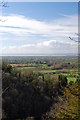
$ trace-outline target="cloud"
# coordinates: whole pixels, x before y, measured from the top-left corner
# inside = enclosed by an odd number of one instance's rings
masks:
[[[4,29],[5,27],[7,31],[8,30],[10,32],[12,28],[13,32],[12,30],[13,34],[14,34],[14,28],[16,31],[15,33],[16,35],[18,30],[20,34],[20,29],[22,33],[22,30],[24,34],[25,32],[28,33],[35,34],[39,33],[40,34],[47,33],[53,29],[53,27],[49,25],[44,22],[39,21],[34,19],[29,19],[24,16],[18,15],[11,15],[9,16],[4,16],[0,17],[1,19],[5,19],[6,21],[2,23],[0,23],[0,25],[4,27]]]
[[[2,40],[4,41],[3,44],[3,49],[2,47],[3,54],[38,54],[46,53],[44,54],[52,53],[50,54],[59,53],[69,53],[69,52],[73,53],[77,53],[78,44],[73,41],[70,41],[69,36],[70,36],[75,39],[77,39],[76,33],[78,32],[78,16],[76,15],[67,16],[69,15],[63,15],[63,17],[59,19],[50,21],[49,22],[37,20],[35,19],[30,19],[24,16],[20,15],[10,15],[8,16],[0,16],[0,19],[4,19],[7,21],[3,22],[0,22],[0,35],[1,33],[3,37]],[[6,45],[5,43],[7,43],[7,47]],[[19,45],[16,45],[17,44]]]
[[[72,33],[77,32],[77,28],[78,20],[77,15],[69,16],[64,17],[66,18],[60,19],[55,21],[55,20],[51,22],[46,22],[33,19],[30,19],[24,16],[20,15],[11,15],[9,16],[0,16],[1,19],[5,19],[7,21],[3,22],[0,22],[0,26],[1,26],[0,28],[2,32],[12,32],[10,33],[21,35],[22,32],[23,36],[25,34],[36,34],[51,35],[55,36],[52,34],[57,33],[54,35],[58,34],[57,35],[59,34],[60,36],[61,33],[66,35],[66,33]],[[74,27],[74,32],[73,30]]]
[[[29,44],[17,46],[10,46],[7,48],[8,47],[4,47],[2,48],[3,54],[7,53],[6,54],[8,53],[9,54],[13,53],[11,54],[15,54],[17,50],[17,54],[59,54],[60,52],[60,54],[64,52],[69,54],[70,52],[73,53],[77,53],[78,51],[78,46],[77,48],[78,44],[76,43],[73,42],[75,41],[69,42],[65,41],[67,42],[52,40],[47,40],[49,41],[38,42],[35,44]]]
[[[49,41],[45,41],[37,43],[37,47],[50,47],[52,43],[56,43],[56,40],[47,40]]]

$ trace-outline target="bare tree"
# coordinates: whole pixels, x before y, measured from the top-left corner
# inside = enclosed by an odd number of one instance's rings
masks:
[[[8,4],[7,6],[8,2],[2,1],[0,1],[0,2],[0,7],[8,7]]]
[[[2,1],[0,1],[0,7],[10,7],[6,4],[8,4],[8,2]],[[0,22],[5,22],[7,20],[3,20],[1,17]]]
[[[78,36],[78,40],[76,40],[71,37],[69,37],[69,39],[75,42],[76,42],[80,43],[80,34],[76,33],[74,33]]]

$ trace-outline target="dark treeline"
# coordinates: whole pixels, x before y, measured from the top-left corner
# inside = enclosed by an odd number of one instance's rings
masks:
[[[3,56],[2,59],[9,63],[15,64],[13,63],[18,64],[19,62],[19,64],[23,63],[21,64],[26,63],[34,63],[38,64],[43,63],[41,64],[45,63],[49,64],[47,63],[53,63],[51,64],[56,63],[54,64],[61,63],[69,63],[67,62],[75,63],[76,62],[77,64],[78,60],[78,57],[76,56],[71,57],[73,56],[70,57],[66,56]]]

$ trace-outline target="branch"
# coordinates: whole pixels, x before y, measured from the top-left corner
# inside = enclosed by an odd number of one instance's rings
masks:
[[[76,42],[80,43],[80,40],[76,40],[70,37],[69,38],[69,39],[75,42]]]
[[[10,86],[6,88],[2,93],[3,95],[10,87]]]
[[[8,4],[7,6],[8,2],[2,1],[0,1],[0,2],[0,7],[8,7]]]

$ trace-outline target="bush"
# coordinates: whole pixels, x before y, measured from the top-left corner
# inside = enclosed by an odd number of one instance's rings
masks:
[[[5,91],[3,95],[3,107],[4,113],[6,113],[6,118],[9,119],[26,119],[27,117],[34,116],[35,118],[39,117],[39,119],[42,115],[43,114],[47,112],[48,110],[49,112],[50,106],[51,106],[53,101],[53,97],[55,93],[53,86],[53,85],[37,78],[38,77],[34,75],[34,76],[33,78],[33,74],[31,74],[27,77],[24,78],[16,76],[11,76],[11,74],[7,75],[6,76],[6,72],[3,80],[3,86],[6,86],[4,87],[3,87],[3,91]],[[6,87],[8,87],[8,88],[5,92]],[[4,118],[5,115],[2,117]]]
[[[66,87],[67,83],[67,78],[65,76],[61,75],[60,74],[58,78],[59,80],[61,88],[62,87]]]

